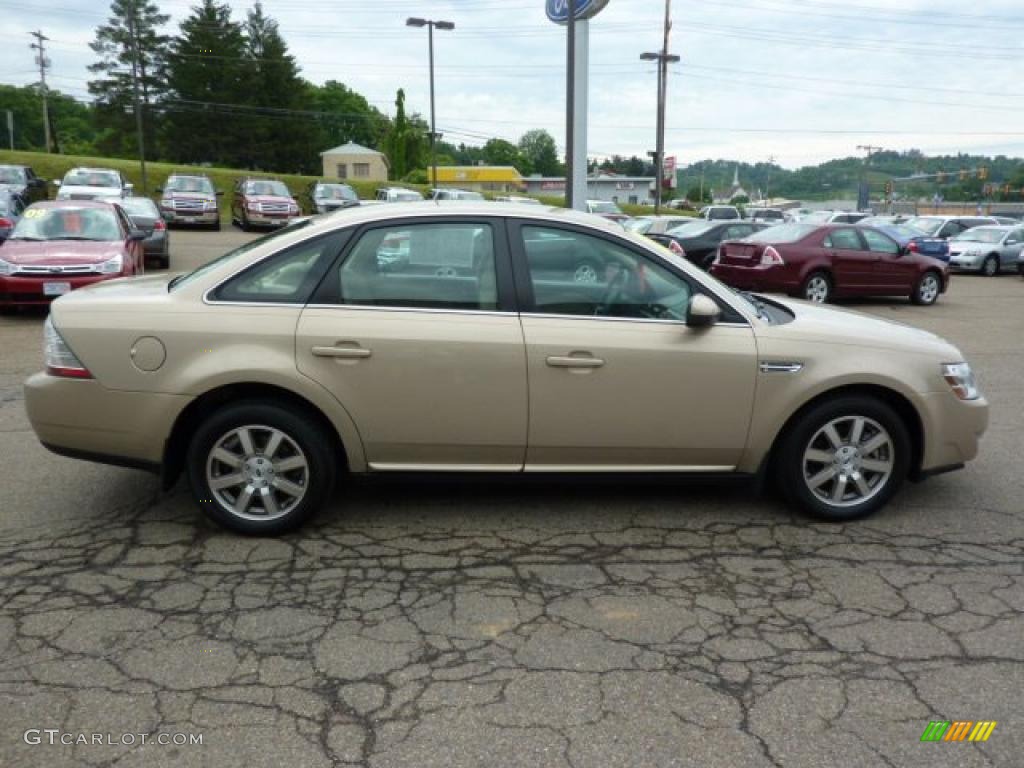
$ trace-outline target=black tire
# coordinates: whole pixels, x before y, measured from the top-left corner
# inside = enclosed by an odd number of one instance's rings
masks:
[[[991,254],[986,257],[978,271],[984,276],[991,277],[997,276],[1000,271],[1000,261],[998,256],[994,254]]]
[[[800,286],[799,297],[805,300],[823,304],[828,303],[832,298],[834,290],[834,285],[831,276],[827,273],[820,270],[816,270],[808,275]],[[810,297],[812,292],[815,298]]]
[[[243,232],[247,232],[251,231],[251,226],[244,214],[239,218],[239,225]]]
[[[186,460],[190,485],[195,500],[205,514],[223,527],[244,535],[276,535],[295,529],[321,508],[332,492],[338,463],[331,435],[308,413],[298,408],[275,405],[260,401],[243,401],[221,408],[202,423],[188,444]],[[237,466],[237,474],[230,471],[236,467],[213,457],[211,453],[216,446],[234,445],[227,450],[240,456],[246,453],[241,440],[232,432],[247,427],[253,450],[247,463]],[[210,478],[224,477],[233,473],[245,478],[241,484],[218,491],[213,489]],[[247,488],[258,506],[246,508],[244,516],[229,509],[231,501],[238,501]],[[264,454],[272,429],[284,434],[279,448],[267,458]],[[278,484],[282,480],[302,492],[279,490]],[[294,463],[297,458],[303,462],[300,468],[282,469],[289,461]],[[275,508],[279,509],[278,517],[269,513]],[[251,489],[263,485],[257,493]]]
[[[929,306],[935,304],[941,291],[942,285],[942,279],[938,272],[930,270],[922,274],[915,284],[910,297],[912,302],[917,305],[924,306]]]
[[[831,522],[841,522],[863,518],[877,511],[889,501],[905,480],[910,468],[912,445],[907,428],[900,416],[886,403],[869,396],[846,395],[818,403],[800,415],[780,441],[774,464],[784,492],[790,502],[812,516]],[[860,445],[867,445],[880,433],[875,431],[876,425],[887,433],[889,440],[887,445],[864,456],[849,457],[856,471],[849,475],[839,491],[842,502],[836,505],[819,494],[832,496],[840,482],[838,477],[829,478],[815,492],[810,486],[810,479],[829,469],[842,471],[848,468],[841,463],[819,463],[804,456],[814,445],[824,445],[829,449],[815,451],[827,454],[833,445],[820,433],[830,423],[858,417],[865,419]],[[872,473],[870,477],[861,473],[859,461],[867,460],[883,464],[878,455],[886,456],[891,463],[891,471],[886,475]],[[868,495],[861,494],[856,483],[849,485],[854,474],[860,475],[862,481],[870,486]],[[837,429],[837,434],[848,441],[852,438],[852,420],[851,429],[844,434]],[[863,501],[857,503],[856,496],[863,496]],[[850,450],[845,444],[841,450]],[[834,459],[839,462],[847,457]]]

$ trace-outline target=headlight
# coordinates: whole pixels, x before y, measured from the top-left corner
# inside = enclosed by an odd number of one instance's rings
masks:
[[[4,260],[0,259],[0,276],[4,276],[13,275],[17,270],[16,266]]]
[[[119,254],[101,263],[97,267],[97,271],[103,274],[116,274],[121,272],[123,268],[123,256]]]
[[[942,364],[942,375],[957,397],[962,400],[974,400],[980,398],[980,392],[969,364],[965,363]]]
[[[173,208],[173,200],[168,198],[163,198],[160,202],[160,206],[164,208]]]

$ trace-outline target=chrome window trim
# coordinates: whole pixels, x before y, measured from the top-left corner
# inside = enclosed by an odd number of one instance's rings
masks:
[[[414,307],[398,307],[371,305],[334,304],[309,304],[304,306],[309,309],[320,309],[343,310],[399,312],[413,313],[442,314],[481,315],[494,316],[519,316],[521,313],[502,310],[471,310],[440,308]]]

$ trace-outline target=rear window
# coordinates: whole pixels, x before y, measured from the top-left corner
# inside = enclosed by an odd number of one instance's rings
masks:
[[[251,181],[246,183],[244,189],[244,193],[250,195],[260,195],[290,197],[290,193],[288,189],[282,182],[273,180],[264,180],[260,181]]]
[[[123,198],[119,203],[124,210],[130,215],[159,217],[159,213],[154,202],[147,198],[139,197]]]
[[[815,224],[798,223],[790,223],[773,226],[750,235],[747,240],[752,242],[775,243],[790,243],[799,241],[808,236],[818,228]]]

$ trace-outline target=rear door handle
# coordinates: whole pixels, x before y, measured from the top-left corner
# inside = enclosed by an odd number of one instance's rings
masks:
[[[592,357],[554,356],[548,356],[546,360],[547,365],[551,367],[562,368],[578,368],[589,369],[602,367],[605,363],[603,359]]]
[[[343,346],[335,346],[331,347],[321,346],[316,346],[311,349],[313,356],[341,359],[363,359],[371,357],[373,351],[361,347]]]

